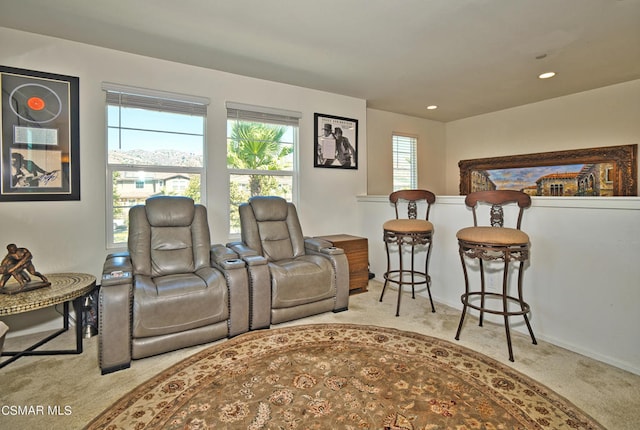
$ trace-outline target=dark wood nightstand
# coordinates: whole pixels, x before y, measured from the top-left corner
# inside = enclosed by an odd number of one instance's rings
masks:
[[[349,286],[350,294],[362,292],[366,292],[369,279],[368,238],[359,237],[346,234],[337,234],[335,235],[318,236],[317,238],[331,242],[335,247],[343,249],[347,257],[349,265],[349,273],[350,279]]]

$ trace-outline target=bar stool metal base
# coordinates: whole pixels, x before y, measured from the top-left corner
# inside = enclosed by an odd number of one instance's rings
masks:
[[[459,340],[467,308],[471,308],[480,311],[479,326],[483,325],[484,312],[503,316],[508,348],[509,360],[514,361],[509,322],[509,317],[519,315],[523,316],[533,344],[537,344],[534,334],[527,315],[530,311],[530,305],[523,300],[522,291],[522,279],[524,262],[528,257],[528,246],[491,246],[474,244],[459,240],[461,261],[465,280],[465,293],[460,296],[463,307],[460,320],[455,339]],[[503,272],[502,293],[487,292],[485,288],[485,274],[483,260],[504,260]],[[465,255],[472,258],[479,258],[479,263],[481,286],[481,291],[470,292],[468,273],[465,259]],[[509,265],[512,260],[519,261],[518,276],[518,297],[508,295],[508,275]],[[487,307],[487,299],[498,299],[502,304],[501,310]],[[519,309],[509,310],[509,303],[518,305]],[[478,297],[480,304],[476,304]]]
[[[431,278],[428,272],[428,267],[431,251],[431,242],[432,232],[408,233],[402,233],[393,231],[385,230],[384,235],[385,246],[387,257],[387,270],[383,276],[385,280],[379,301],[382,302],[386,288],[389,282],[396,284],[398,287],[398,296],[396,314],[396,318],[399,314],[403,285],[411,285],[412,293],[412,298],[415,299],[415,285],[426,285],[430,301],[432,312],[435,312],[435,310],[430,289],[431,282]],[[428,248],[425,263],[425,271],[421,271],[415,270],[414,259],[416,245],[426,245]],[[391,266],[389,248],[390,243],[398,246],[399,269],[392,270]],[[403,245],[411,245],[411,269],[404,269],[403,264],[402,251]],[[404,281],[409,276],[410,280]]]

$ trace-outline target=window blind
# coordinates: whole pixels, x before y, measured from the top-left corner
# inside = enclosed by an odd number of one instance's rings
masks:
[[[206,116],[209,102],[208,98],[141,88],[109,83],[103,83],[102,88],[106,93],[106,100],[107,104],[134,108],[148,109],[167,112],[202,116]]]
[[[392,139],[393,153],[393,174],[394,190],[405,188],[417,188],[417,163],[416,156],[417,138],[410,136],[394,134]]]
[[[287,110],[267,107],[250,105],[232,102],[226,102],[227,114],[227,118],[251,122],[259,122],[291,126],[298,126],[299,120],[302,116],[301,112]]]

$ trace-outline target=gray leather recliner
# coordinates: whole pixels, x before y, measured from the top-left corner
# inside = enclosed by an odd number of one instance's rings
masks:
[[[0,353],[2,352],[5,338],[7,331],[8,333],[9,328],[4,322],[0,321]]]
[[[247,262],[250,288],[250,330],[268,327],[275,324],[329,311],[338,312],[348,310],[349,288],[348,262],[343,250],[332,246],[330,242],[303,236],[296,209],[294,205],[279,197],[261,197],[254,197],[239,207],[242,242],[227,244]]]
[[[249,311],[248,281],[245,263],[229,249],[221,245],[210,246],[210,235],[205,207],[188,198],[163,196],[148,199],[145,205],[134,206],[129,213],[128,252],[108,255],[104,264],[99,300],[99,359],[102,375],[129,367],[131,359],[137,359],[240,334],[248,331]]]

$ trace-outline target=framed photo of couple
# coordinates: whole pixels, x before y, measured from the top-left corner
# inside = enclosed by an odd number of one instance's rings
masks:
[[[15,68],[0,66],[1,105],[0,110],[0,201],[35,201],[80,200],[79,157],[79,79],[75,77]]]
[[[337,116],[314,113],[314,130],[315,134],[314,151],[314,167],[329,168],[354,169],[358,169],[358,120],[341,117]]]

